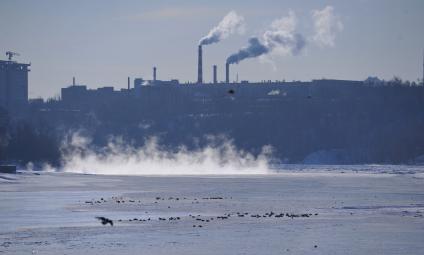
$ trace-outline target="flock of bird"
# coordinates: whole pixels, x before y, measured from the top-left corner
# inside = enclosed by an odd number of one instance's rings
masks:
[[[259,218],[291,218],[289,219],[298,218],[307,218],[318,215],[318,213],[303,213],[299,214],[284,212],[277,212],[271,211],[264,213],[258,213],[240,212],[226,213],[222,215],[208,216],[203,216],[199,214],[195,215],[189,214],[187,218],[194,220],[196,224],[193,224],[192,227],[196,227],[201,228],[206,224],[213,221],[221,220],[227,220],[233,217],[244,218],[242,217]],[[143,217],[139,218],[135,217],[136,218],[125,219],[118,219],[117,222],[144,222],[156,220],[156,218],[150,217]],[[118,204],[133,203],[141,203],[140,200],[129,199],[125,199],[121,197],[111,197],[112,201]],[[192,203],[199,203],[199,200],[213,200],[232,199],[232,197],[223,197],[216,196],[212,197],[205,197],[197,199],[197,198],[192,199]],[[183,197],[182,198],[176,197],[171,197],[167,198],[159,197],[154,197],[154,203],[156,204],[160,201],[169,200],[173,200],[177,201],[182,200],[186,200],[189,198]],[[160,221],[177,221],[181,220],[187,217],[173,216],[171,217],[158,217],[157,220]],[[114,226],[114,222],[110,219],[102,216],[95,217],[100,221],[102,225],[107,225]],[[99,200],[85,201],[85,203],[91,205],[104,203],[109,202],[103,198]]]

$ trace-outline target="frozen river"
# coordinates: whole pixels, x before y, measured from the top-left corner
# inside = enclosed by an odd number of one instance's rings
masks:
[[[424,254],[424,179],[422,167],[368,166],[345,167],[341,166],[284,166],[277,174],[251,175],[181,176],[113,176],[66,173],[46,173],[36,174],[29,172],[14,175],[0,174],[0,254],[230,254]],[[113,220],[114,227],[101,225],[95,216],[103,216]]]

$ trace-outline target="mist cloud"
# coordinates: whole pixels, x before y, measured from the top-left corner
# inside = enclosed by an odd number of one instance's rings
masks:
[[[175,150],[170,150],[160,146],[156,138],[151,138],[147,140],[144,146],[137,148],[128,144],[118,137],[112,138],[106,146],[101,148],[92,146],[90,138],[82,136],[78,133],[74,133],[68,137],[63,146],[63,164],[62,171],[78,173],[122,175],[197,175],[208,174],[212,175],[217,174],[266,174],[271,172],[269,165],[269,159],[271,151],[270,146],[265,146],[262,151],[258,156],[237,149],[230,140],[213,137],[208,137],[209,145],[197,150],[189,150],[183,146]]]
[[[244,18],[236,13],[235,11],[231,11],[225,16],[219,24],[215,27],[204,37],[199,41],[199,45],[206,45],[216,43],[228,37],[229,35],[237,32],[242,33],[244,32]]]
[[[335,15],[333,6],[327,6],[321,10],[316,10],[312,11],[312,16],[314,23],[315,35],[314,33],[313,40],[320,46],[329,46],[331,47],[335,45],[336,34],[343,30],[343,25],[339,17]]]
[[[297,19],[295,13],[290,10],[288,16],[276,20],[272,22],[270,29],[264,32],[261,38],[257,37],[250,38],[248,42],[248,46],[244,47],[237,52],[231,55],[227,59],[227,63],[234,64],[248,58],[253,58],[270,53],[274,53],[284,55],[295,55],[299,54],[306,44],[304,36],[296,31]]]

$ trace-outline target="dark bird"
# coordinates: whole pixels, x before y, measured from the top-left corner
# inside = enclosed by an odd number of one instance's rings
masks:
[[[101,221],[102,225],[111,224],[109,225],[113,226],[113,221],[110,219],[103,217],[94,217],[97,219]]]
[[[227,91],[229,92],[227,93],[231,94],[235,94],[235,91],[232,89],[231,89]]]

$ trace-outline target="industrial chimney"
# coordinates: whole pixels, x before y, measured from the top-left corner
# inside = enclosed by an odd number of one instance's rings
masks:
[[[73,78],[73,86],[75,86],[76,85],[75,78],[74,76]]]
[[[217,82],[217,65],[213,65],[213,83],[216,84]]]
[[[202,82],[203,84],[203,80],[202,65],[202,47],[200,44],[198,47],[198,79],[197,83],[201,84]]]
[[[225,66],[226,66],[226,83],[229,83],[229,65],[231,65],[227,62]]]
[[[129,92],[130,89],[130,77],[128,77],[127,84],[127,88]]]
[[[157,68],[155,67],[153,67],[153,81],[155,84],[156,80],[156,72]]]

